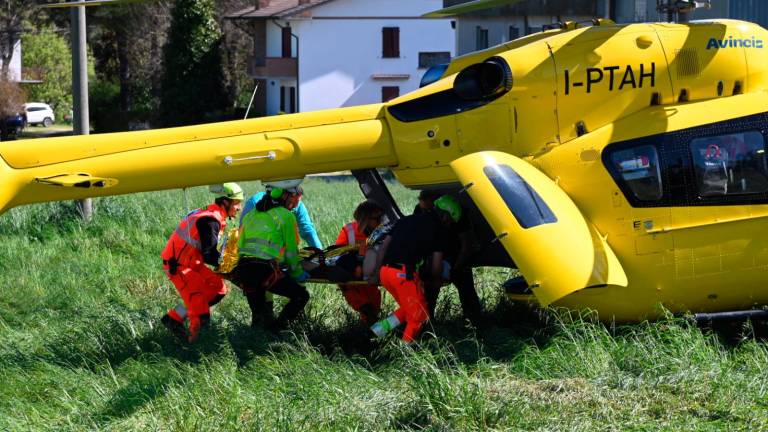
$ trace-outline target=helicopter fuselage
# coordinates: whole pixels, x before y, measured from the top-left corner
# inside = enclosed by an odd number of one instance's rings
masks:
[[[768,255],[764,226],[768,212],[768,172],[765,167],[765,135],[768,130],[768,105],[765,100],[767,63],[762,47],[768,33],[758,26],[734,20],[686,24],[646,24],[623,26],[601,26],[558,32],[545,39],[541,34],[519,40],[455,61],[444,74],[450,77],[470,65],[497,56],[507,61],[514,83],[505,95],[461,114],[409,121],[401,115],[390,123],[397,136],[411,138],[394,142],[422,152],[397,150],[401,164],[393,170],[405,185],[425,187],[438,181],[453,182],[456,176],[444,161],[454,161],[472,153],[494,150],[514,155],[538,168],[557,184],[610,247],[627,276],[628,284],[614,285],[596,279],[586,283],[587,273],[566,266],[589,248],[566,253],[568,242],[546,245],[553,233],[510,235],[509,222],[493,223],[493,214],[504,210],[499,201],[480,208],[533,288],[529,298],[575,309],[589,307],[608,319],[628,321],[659,316],[665,309],[673,312],[733,310],[768,304],[768,291],[763,286]],[[578,280],[583,289],[563,288],[552,296],[535,294],[547,272],[565,272],[565,279]],[[398,104],[410,104],[427,110],[435,92],[427,87],[394,101],[388,112],[398,114]],[[548,268],[526,274],[524,261],[532,256],[534,261],[550,263]],[[472,183],[472,173],[463,182],[462,186]],[[507,213],[498,219],[515,221]],[[562,217],[554,224],[570,224]],[[447,86],[439,80],[432,86]],[[590,264],[599,268],[596,257]]]
[[[387,103],[183,128],[0,143],[0,211],[23,204],[192,186],[226,181],[287,179],[314,173],[387,167],[408,187],[468,192],[465,203],[478,209],[493,234],[528,282],[531,293],[517,298],[542,304],[595,309],[604,320],[632,321],[659,316],[665,308],[673,312],[726,311],[768,304],[768,290],[761,285],[768,272],[768,234],[764,228],[768,214],[768,167],[765,156],[768,127],[768,57],[762,52],[768,33],[757,25],[739,21],[726,20],[683,24],[636,24],[619,26],[603,21],[594,27],[578,28],[574,25],[529,36],[481,52],[454,59],[438,81]]]

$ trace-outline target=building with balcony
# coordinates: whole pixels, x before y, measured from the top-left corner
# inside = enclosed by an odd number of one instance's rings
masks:
[[[432,65],[449,62],[455,53],[455,33],[450,19],[425,19],[420,16],[442,7],[442,0],[256,0],[255,5],[227,16],[235,25],[244,30],[253,38],[254,48],[247,72],[259,85],[252,110],[261,115],[298,112],[382,102],[417,89],[422,75]]]

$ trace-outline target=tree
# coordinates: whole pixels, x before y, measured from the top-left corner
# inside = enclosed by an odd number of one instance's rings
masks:
[[[34,32],[37,28],[42,28],[56,20],[56,18],[49,15],[45,9],[34,7],[29,0],[0,0],[0,73],[3,77],[8,75],[10,64],[13,59],[14,53],[14,48],[24,33]]]
[[[164,72],[161,84],[161,95],[160,108],[163,124],[173,126],[204,122],[213,113],[224,111],[228,106],[223,77],[221,55],[219,50],[221,35],[215,18],[213,2],[209,0],[177,0],[171,15],[171,25],[167,43],[164,48]]]
[[[23,63],[25,68],[32,70],[43,83],[30,85],[27,90],[29,100],[37,102],[45,102],[51,104],[59,118],[66,114],[72,106],[72,63],[70,48],[67,41],[50,29],[43,29],[38,33],[23,36]]]
[[[111,131],[126,130],[132,122],[150,120],[159,106],[160,79],[162,71],[162,47],[165,42],[170,22],[170,2],[156,1],[93,8],[93,14],[89,21],[92,25],[89,35],[89,46],[93,47],[96,70],[96,78],[91,87],[91,119],[97,131]]]
[[[97,80],[119,83],[119,108],[123,111],[147,110],[153,108],[151,100],[154,90],[159,90],[159,86],[153,87],[154,82],[160,78],[162,65],[162,46],[165,42],[170,20],[169,3],[165,1],[154,1],[105,7],[96,9],[90,22],[98,25],[91,33],[92,39],[89,44],[95,49]]]
[[[21,121],[17,125],[14,119],[14,124],[10,124],[6,121],[11,116],[15,116],[23,111],[22,106],[25,99],[24,92],[17,83],[11,81],[5,76],[0,76],[0,141],[6,140],[11,136],[15,136],[18,130],[21,126]],[[19,117],[11,117],[16,119]]]
[[[216,2],[217,12],[220,24],[224,30],[222,48],[224,63],[225,85],[230,99],[234,108],[247,108],[253,91],[254,81],[247,73],[249,60],[253,53],[253,37],[249,31],[250,24],[240,25],[237,20],[224,20],[223,17],[230,13],[253,6],[253,0],[221,0]]]
[[[18,42],[24,28],[30,28],[30,20],[39,13],[40,9],[35,7],[30,7],[29,2],[22,0],[0,0],[0,74],[3,78],[8,76],[10,64],[13,59],[14,52],[14,48]]]

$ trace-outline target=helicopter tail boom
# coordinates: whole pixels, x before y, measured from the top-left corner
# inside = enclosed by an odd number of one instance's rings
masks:
[[[269,180],[300,178],[307,174],[397,165],[397,161],[387,124],[383,117],[382,104],[187,127],[98,135],[51,138],[0,144],[0,212],[17,205],[49,201],[66,200],[204,185],[228,181]]]

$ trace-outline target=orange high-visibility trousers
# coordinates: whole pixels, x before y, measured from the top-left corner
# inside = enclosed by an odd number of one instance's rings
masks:
[[[187,316],[189,320],[189,338],[192,342],[197,338],[201,325],[201,316],[208,316],[210,312],[210,303],[227,294],[227,286],[221,277],[203,264],[200,264],[192,267],[180,266],[174,275],[168,274],[168,266],[165,266],[166,274],[177,289],[187,309]],[[172,317],[179,316],[172,308],[169,313]]]
[[[380,280],[382,284],[393,297],[400,307],[393,312],[399,321],[407,323],[402,336],[403,341],[409,343],[413,341],[419,334],[424,324],[428,318],[428,310],[422,286],[417,274],[414,274],[412,280],[407,279],[405,268],[398,268],[386,266],[382,266],[380,273]]]
[[[373,323],[378,316],[381,309],[381,293],[377,285],[362,285],[340,284],[339,286],[346,301],[354,310],[360,314],[360,318],[365,322]],[[371,310],[366,310],[365,305],[369,305]],[[371,314],[374,316],[367,316]]]

